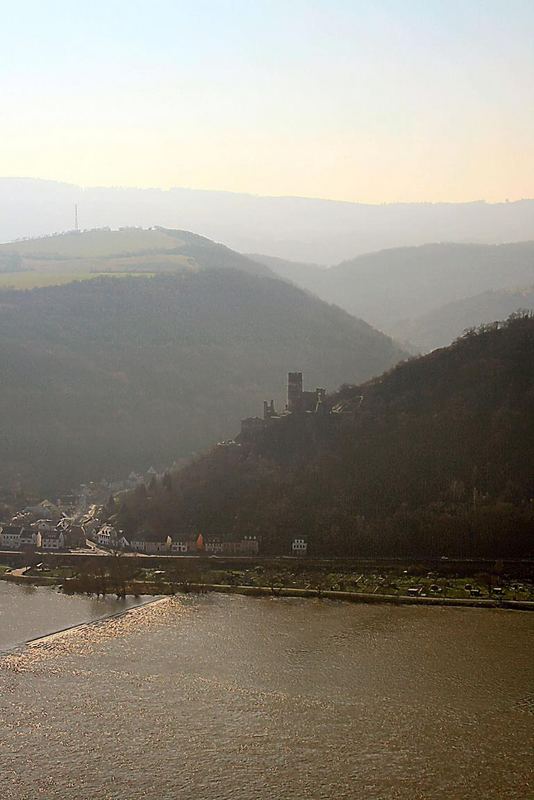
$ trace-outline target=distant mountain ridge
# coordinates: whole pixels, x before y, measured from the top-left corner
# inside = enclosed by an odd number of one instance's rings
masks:
[[[241,252],[253,252],[310,263],[333,264],[360,254],[390,248],[446,241],[500,243],[534,238],[534,200],[529,199],[508,203],[401,203],[377,205],[295,197],[264,197],[237,193],[175,188],[167,190],[94,187],[86,188],[64,183],[27,178],[0,178],[0,241],[7,241],[23,236],[37,236],[74,227],[74,204],[78,203],[81,228],[134,225],[143,227],[158,226],[198,231]]]
[[[274,261],[269,262],[274,271],[312,292],[328,302],[338,304],[350,313],[365,319],[375,326],[393,335],[399,335],[399,323],[428,314],[447,303],[453,303],[483,292],[517,288],[534,284],[534,240],[498,245],[444,243],[392,249],[365,254],[327,269],[312,268],[307,271],[304,265],[295,265]],[[494,317],[473,322],[492,321]]]

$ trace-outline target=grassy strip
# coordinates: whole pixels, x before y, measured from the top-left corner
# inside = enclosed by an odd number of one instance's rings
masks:
[[[470,598],[398,595],[289,587],[269,586],[252,586],[206,583],[182,583],[172,584],[168,582],[132,581],[126,587],[126,594],[135,596],[148,595],[169,595],[187,593],[198,593],[213,592],[261,597],[265,596],[327,599],[355,603],[385,603],[397,605],[415,605],[469,607],[474,608],[500,608],[524,610],[534,610],[534,601],[485,598]],[[62,585],[68,593],[68,581],[64,582],[59,577],[15,576],[7,574],[0,575],[0,579],[9,580],[20,584],[29,583],[42,586]],[[110,589],[109,594],[114,594]]]
[[[502,608],[526,610],[534,610],[534,601],[524,601],[500,600],[485,598],[426,597],[403,595],[395,595],[327,590],[307,588],[230,585],[226,584],[196,583],[180,584],[173,587],[168,583],[134,582],[128,586],[127,594],[144,594],[203,593],[211,591],[221,593],[260,597],[264,596],[306,598],[321,598],[356,603],[386,603],[398,605],[414,605],[447,606],[482,608]]]
[[[480,598],[420,597],[422,596],[394,595],[327,590],[267,587],[233,586],[217,584],[192,584],[188,590],[214,591],[224,593],[236,593],[251,596],[266,596],[289,597],[322,598],[357,603],[387,603],[399,605],[410,604],[440,606],[451,606],[489,608],[505,608],[527,610],[534,610],[534,602],[528,601],[499,600]]]

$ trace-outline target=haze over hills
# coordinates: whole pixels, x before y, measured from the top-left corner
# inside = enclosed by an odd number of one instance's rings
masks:
[[[526,286],[534,282],[534,240],[500,245],[444,243],[394,249],[365,254],[327,269],[311,268],[265,259],[275,272],[316,294],[328,302],[335,303],[392,335],[399,322],[427,314],[447,303],[459,301],[482,292]],[[500,316],[475,321],[490,321]]]
[[[441,306],[428,313],[410,320],[402,321],[389,328],[390,332],[398,341],[406,341],[423,352],[447,345],[467,329],[507,317],[520,309],[534,311],[534,286],[516,290],[506,289],[486,292]]]
[[[328,285],[328,268],[323,265],[312,263],[306,263],[259,254],[252,254],[245,254],[251,259],[263,265],[271,270],[280,277],[320,296],[325,291],[324,287]]]
[[[189,536],[194,530],[231,539],[253,534],[261,537],[264,552],[282,552],[289,535],[305,537],[315,555],[389,556],[524,557],[531,555],[534,527],[532,464],[534,460],[534,317],[520,317],[465,336],[449,347],[399,365],[379,378],[357,386],[345,386],[326,400],[331,413],[294,413],[270,420],[255,436],[241,439],[241,447],[218,448],[173,476],[172,485],[152,490],[149,496],[130,495],[123,504],[119,522],[131,534],[140,528],[160,535],[170,529]]]
[[[132,226],[150,227],[154,225],[198,231],[241,252],[252,252],[312,263],[330,264],[375,250],[443,241],[500,243],[534,238],[534,200],[490,204],[482,202],[462,203],[417,203],[373,205],[297,197],[266,197],[235,193],[176,188],[172,189],[86,188],[58,182],[25,178],[0,178],[0,241],[67,230],[74,227],[74,204],[78,203],[81,228]]]
[[[0,290],[0,451],[0,484],[8,484],[19,478],[24,485],[52,493],[84,480],[126,476],[132,469],[162,467],[233,433],[236,420],[260,410],[264,397],[281,401],[285,374],[290,369],[302,369],[311,385],[334,387],[344,378],[362,380],[392,365],[405,355],[392,341],[366,324],[282,281],[231,269],[207,269],[146,277],[101,278],[24,291]]]

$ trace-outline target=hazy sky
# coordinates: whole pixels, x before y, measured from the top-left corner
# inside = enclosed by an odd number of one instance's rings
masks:
[[[186,186],[267,194],[300,195],[374,202],[427,200],[514,199],[534,196],[534,4],[533,0],[201,0],[93,0],[89,2],[20,0],[3,4],[0,28],[0,175],[50,178],[87,185]]]

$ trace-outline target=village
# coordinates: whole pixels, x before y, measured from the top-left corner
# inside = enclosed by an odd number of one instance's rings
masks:
[[[114,512],[116,508],[116,498],[143,485],[148,487],[164,477],[151,466],[143,475],[133,472],[123,481],[103,481],[83,484],[75,492],[58,497],[54,502],[48,499],[23,507],[5,521],[0,521],[0,551],[22,551],[29,555],[41,552],[66,552],[75,551],[95,554],[116,551],[153,555],[258,556],[261,550],[259,537],[252,535],[231,541],[218,537],[205,537],[201,531],[182,533],[169,532],[160,538],[148,532],[140,531],[129,539],[114,525]],[[242,420],[240,437],[244,440],[281,417],[292,414],[321,415],[328,414],[325,404],[326,390],[321,388],[305,392],[301,372],[289,372],[287,383],[287,403],[284,412],[277,413],[273,401],[264,401],[264,418],[254,417]],[[308,543],[304,538],[288,536],[287,547],[283,555],[301,557],[308,555]],[[346,413],[346,408],[332,408],[334,414]]]
[[[98,484],[82,485],[78,493],[60,497],[54,502],[48,499],[31,505],[26,505],[5,521],[0,521],[0,550],[13,552],[17,551],[24,552],[28,557],[48,552],[75,552],[97,555],[120,551],[124,554],[190,556],[257,556],[260,552],[260,540],[253,535],[230,541],[217,537],[205,537],[200,531],[187,535],[172,532],[163,537],[158,537],[148,532],[141,531],[129,539],[113,523],[113,513],[116,502],[113,492],[124,492],[162,477],[151,467],[145,475],[131,474],[126,482],[111,484],[105,481]],[[288,555],[303,556],[307,554],[307,542],[300,537],[288,541]]]

